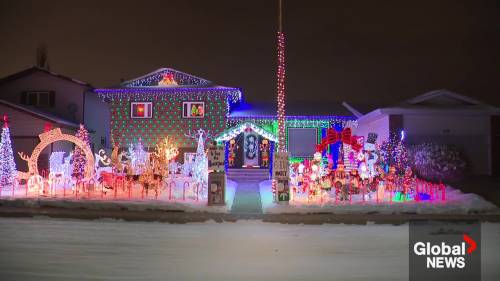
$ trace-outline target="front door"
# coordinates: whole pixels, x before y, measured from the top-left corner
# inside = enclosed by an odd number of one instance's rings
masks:
[[[244,167],[258,167],[259,165],[259,152],[258,154],[259,149],[258,136],[254,131],[246,131],[245,130],[244,135],[243,164]]]

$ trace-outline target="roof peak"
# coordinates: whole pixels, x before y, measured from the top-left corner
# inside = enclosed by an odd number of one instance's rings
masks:
[[[121,87],[131,88],[138,87],[152,87],[165,88],[188,87],[198,87],[217,86],[210,81],[206,79],[181,71],[171,68],[163,67],[151,72],[141,76],[125,81],[120,84]]]
[[[68,76],[62,75],[58,73],[45,69],[35,65],[32,65],[32,66],[7,76],[1,79],[0,80],[0,84],[3,84],[9,81],[15,80],[22,77],[33,73],[36,71],[45,73],[53,76],[59,78],[78,84],[83,86],[92,87],[92,85],[86,82],[81,81],[77,79],[72,78]]]
[[[457,101],[465,104],[474,105],[486,106],[486,104],[480,101],[462,94],[457,93],[446,89],[439,89],[437,90],[433,90],[404,101],[403,104],[408,104],[413,105],[422,104],[433,99],[441,98],[443,97]]]

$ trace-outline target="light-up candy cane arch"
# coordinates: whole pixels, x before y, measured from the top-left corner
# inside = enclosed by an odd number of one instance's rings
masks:
[[[31,176],[35,175],[39,175],[38,168],[37,164],[39,155],[40,155],[44,148],[53,143],[59,141],[68,141],[73,143],[81,149],[82,149],[86,157],[86,164],[84,172],[84,177],[83,181],[87,181],[93,178],[95,173],[94,166],[94,157],[92,152],[89,146],[85,142],[78,138],[72,135],[67,134],[63,134],[60,128],[56,128],[45,133],[39,134],[40,142],[34,149],[30,157],[26,156],[25,154],[20,152],[18,153],[22,159],[28,162],[28,172],[18,172],[18,178],[28,180]]]

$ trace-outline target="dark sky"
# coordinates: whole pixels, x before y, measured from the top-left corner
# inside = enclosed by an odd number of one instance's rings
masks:
[[[0,78],[35,64],[35,49],[42,43],[46,43],[51,70],[103,87],[117,84],[121,78],[130,79],[162,67],[170,67],[206,78],[222,85],[242,87],[248,101],[274,100],[275,91],[277,4],[273,0],[237,1],[190,1],[184,0],[166,1],[0,1]],[[287,92],[289,101],[314,100],[366,102],[372,103],[399,101],[431,90],[445,88],[495,104],[500,106],[500,1],[457,1],[369,1],[295,1],[285,0],[285,31],[287,38]]]

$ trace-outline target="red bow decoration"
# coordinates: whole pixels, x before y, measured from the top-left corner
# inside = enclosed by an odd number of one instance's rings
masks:
[[[316,146],[316,151],[320,152],[326,149],[328,145],[336,143],[340,141],[343,143],[351,146],[353,150],[358,151],[363,147],[359,144],[358,140],[360,137],[351,135],[353,134],[350,128],[346,128],[340,132],[338,132],[332,128],[328,128],[326,137],[322,139],[321,143]]]

